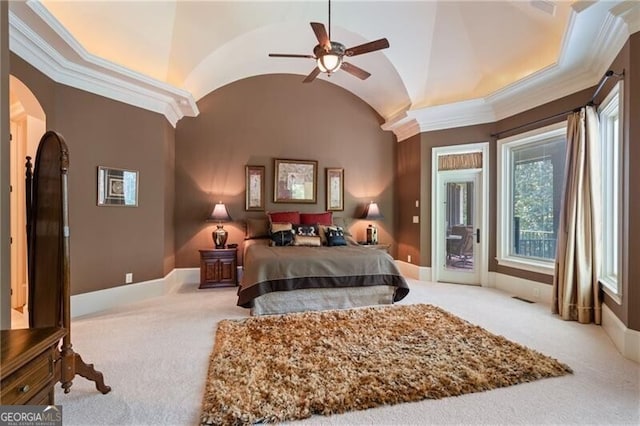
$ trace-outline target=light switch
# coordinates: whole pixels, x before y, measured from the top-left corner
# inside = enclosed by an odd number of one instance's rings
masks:
[[[419,206],[419,200],[416,200],[415,203],[415,207],[418,208]]]
[[[419,216],[413,216],[413,223],[417,223],[415,224],[419,223]]]

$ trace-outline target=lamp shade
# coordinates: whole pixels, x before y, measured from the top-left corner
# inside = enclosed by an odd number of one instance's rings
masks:
[[[326,72],[331,73],[337,71],[341,67],[342,63],[342,57],[332,53],[328,53],[318,57],[317,62],[318,67],[322,72]]]
[[[363,219],[373,220],[382,219],[383,217],[377,204],[377,203],[371,201],[365,208],[362,218]]]
[[[211,214],[208,219],[208,221],[214,221],[223,222],[230,221],[231,218],[225,205],[221,201],[215,205],[213,210]]]

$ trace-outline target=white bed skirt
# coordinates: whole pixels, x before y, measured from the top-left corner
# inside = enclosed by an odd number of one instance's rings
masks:
[[[391,286],[365,286],[361,287],[333,288],[316,288],[297,290],[273,292],[268,293],[254,299],[254,306],[251,310],[251,315],[261,315],[278,314],[316,310],[343,309],[366,306],[392,304],[396,287]]]

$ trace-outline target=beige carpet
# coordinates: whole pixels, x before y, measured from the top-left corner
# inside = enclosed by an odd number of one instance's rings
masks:
[[[572,369],[558,361],[496,335],[431,305],[417,304],[248,318],[244,320],[224,320],[219,323],[205,387],[201,424],[235,424],[283,421],[369,408],[382,405],[467,394],[570,373]]]

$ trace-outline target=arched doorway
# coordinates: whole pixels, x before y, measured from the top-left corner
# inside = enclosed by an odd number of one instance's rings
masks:
[[[25,203],[25,157],[30,156],[34,159],[40,137],[46,132],[46,117],[43,109],[37,99],[27,86],[15,77],[10,75],[9,97],[10,103],[10,129],[11,133],[10,154],[10,181],[11,189],[10,196],[11,264],[11,306],[12,310],[11,323],[12,328],[28,327],[28,316],[26,311],[28,294],[27,265],[26,218]]]

